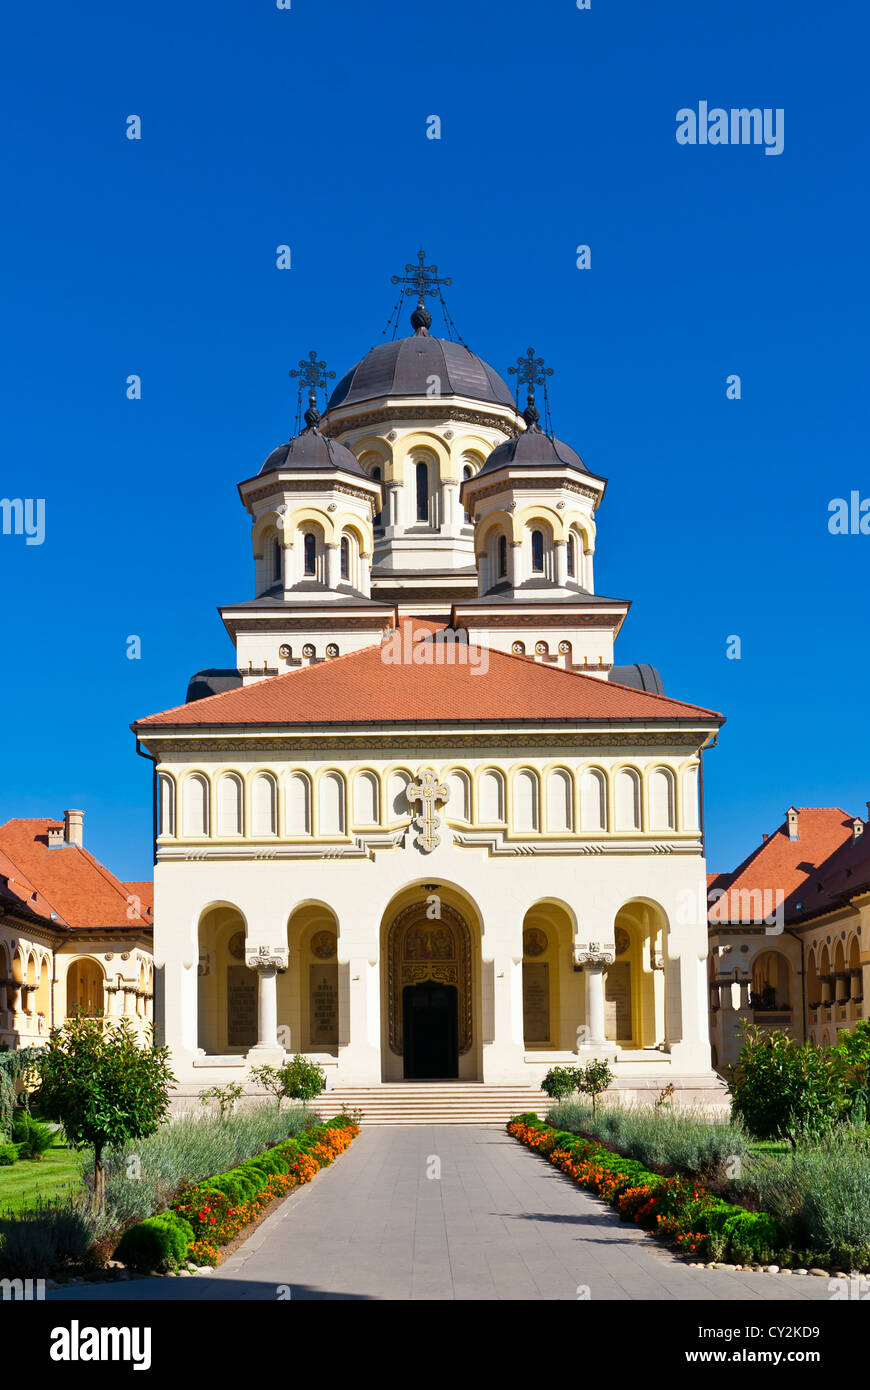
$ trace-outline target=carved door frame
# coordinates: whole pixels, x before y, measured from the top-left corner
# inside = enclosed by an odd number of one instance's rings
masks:
[[[396,1056],[403,1057],[403,1015],[402,992],[404,987],[428,980],[457,986],[458,1049],[460,1056],[468,1053],[472,1045],[472,1004],[471,933],[466,920],[457,910],[446,904],[441,904],[439,918],[427,918],[428,899],[424,897],[401,910],[391,923],[387,938],[389,1047]],[[453,959],[420,958],[408,959],[400,954],[408,929],[418,923],[431,925],[433,930],[445,925],[450,929],[454,947]]]

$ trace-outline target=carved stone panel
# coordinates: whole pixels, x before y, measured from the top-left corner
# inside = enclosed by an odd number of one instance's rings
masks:
[[[309,1025],[310,1039],[312,1046],[331,1046],[338,1044],[338,963],[309,965]]]
[[[227,1041],[229,1047],[251,1047],[257,1042],[258,1004],[258,986],[256,974],[244,965],[228,965],[227,970]]]
[[[605,1036],[609,1041],[629,1041],[632,1036],[631,977],[631,968],[628,962],[618,961],[607,968],[605,976]]]
[[[524,1040],[526,1044],[539,1043],[546,1043],[550,1041],[549,978],[549,965],[545,962],[525,962],[523,966],[523,1006]]]

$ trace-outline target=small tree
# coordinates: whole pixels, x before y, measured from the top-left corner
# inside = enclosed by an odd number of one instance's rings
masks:
[[[551,1100],[559,1101],[567,1099],[579,1089],[580,1074],[577,1068],[569,1066],[551,1068],[542,1080],[540,1087]]]
[[[593,1116],[597,1115],[597,1106],[598,1096],[608,1089],[614,1078],[613,1072],[607,1062],[596,1059],[587,1064],[584,1068],[578,1069],[578,1088],[582,1093],[590,1095],[592,1099]]]
[[[40,1098],[45,1116],[62,1122],[68,1139],[75,1144],[91,1144],[94,1149],[94,1190],[97,1207],[101,1210],[105,1207],[105,1175],[102,1161],[104,1148],[151,1135],[165,1117],[169,1107],[168,1089],[175,1079],[169,1067],[169,1049],[152,1045],[139,1046],[128,1018],[115,1025],[104,1023],[101,1018],[77,1015],[51,1031],[48,1044],[42,1051],[38,1062],[41,1083]]]
[[[200,1103],[205,1106],[209,1105],[212,1100],[218,1104],[220,1117],[223,1121],[234,1113],[235,1105],[243,1094],[243,1086],[238,1083],[230,1083],[223,1087],[216,1085],[202,1092],[200,1096]]]
[[[850,1104],[843,1061],[836,1048],[817,1048],[811,1043],[799,1044],[783,1030],[766,1031],[748,1023],[744,1029],[738,1061],[730,1070],[728,1088],[733,1098],[733,1114],[743,1120],[752,1135],[759,1140],[787,1138],[795,1148],[799,1133],[820,1133],[840,1118]]]
[[[268,1065],[252,1068],[251,1078],[275,1097],[279,1109],[283,1099],[296,1099],[306,1103],[320,1095],[325,1088],[327,1075],[318,1064],[312,1062],[297,1053],[292,1059],[278,1068]]]

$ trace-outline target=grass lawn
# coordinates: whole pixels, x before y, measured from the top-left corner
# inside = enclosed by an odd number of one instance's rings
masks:
[[[792,1146],[788,1141],[780,1140],[768,1140],[764,1141],[753,1141],[748,1144],[748,1148],[751,1153],[765,1153],[769,1154],[788,1153],[792,1152]]]
[[[26,1207],[37,1197],[51,1197],[71,1188],[77,1189],[81,1184],[81,1163],[78,1154],[63,1145],[57,1145],[46,1152],[42,1161],[20,1160],[13,1165],[0,1167],[0,1215]]]

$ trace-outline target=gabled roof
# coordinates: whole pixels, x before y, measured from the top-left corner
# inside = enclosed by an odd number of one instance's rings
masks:
[[[397,643],[405,638],[406,623],[388,642],[264,680],[140,719],[131,726],[135,731],[174,726],[377,724],[532,722],[665,722],[722,724],[723,716],[704,708],[484,648],[462,645],[444,652],[444,641],[433,634],[409,645],[414,659],[392,661]],[[409,630],[421,634],[419,625]]]
[[[785,921],[799,919],[836,907],[842,884],[848,883],[844,870],[864,862],[864,881],[870,876],[870,836],[862,836],[853,843],[853,818],[840,808],[805,808],[798,808],[797,839],[789,839],[787,820],[757,846],[733,873],[717,875],[708,880],[708,890],[723,893],[710,907],[708,916],[711,927],[731,922],[747,924],[773,912],[780,902]],[[857,888],[861,873],[855,872],[854,884]],[[869,842],[862,848],[865,837]]]
[[[7,879],[7,888],[16,893],[19,888],[38,893],[36,902],[26,901],[34,908],[47,904],[47,918],[54,910],[62,923],[74,928],[151,927],[150,904],[153,895],[145,892],[144,884],[128,885],[119,880],[86,849],[76,846],[48,847],[48,828],[59,824],[52,818],[11,819],[0,827],[0,873]],[[145,916],[139,914],[128,900],[132,892],[141,899]]]

